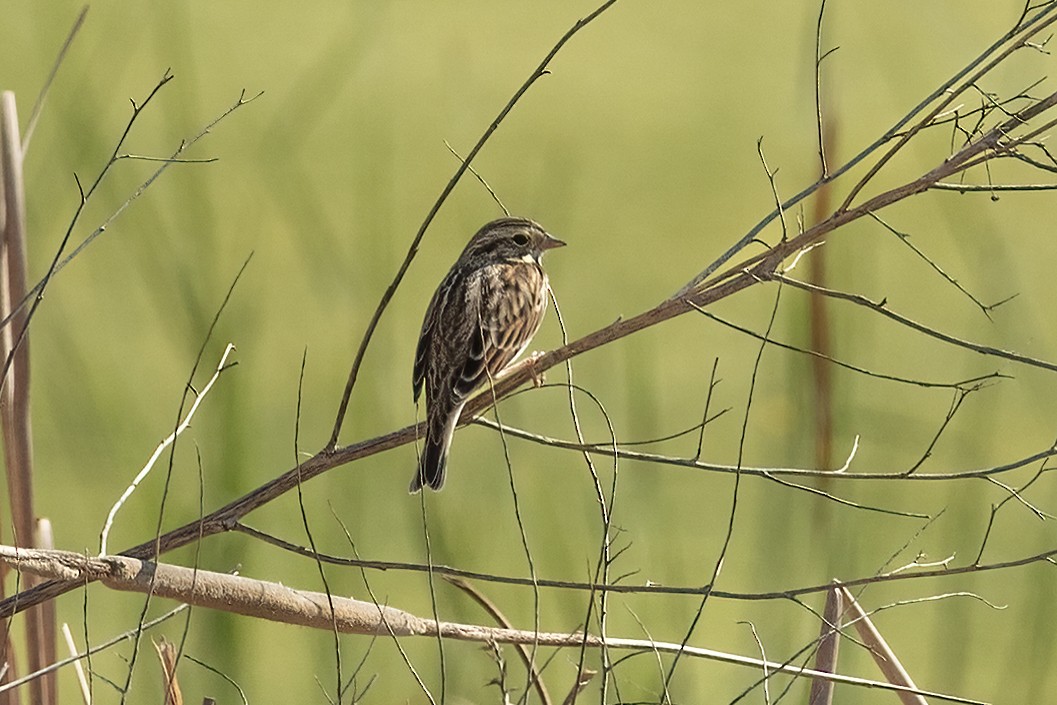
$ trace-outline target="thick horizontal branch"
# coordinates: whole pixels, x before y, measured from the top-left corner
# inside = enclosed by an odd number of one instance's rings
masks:
[[[337,629],[343,633],[374,634],[392,633],[401,636],[436,634],[436,628],[406,612],[368,602],[332,596],[335,608],[332,616],[327,594],[296,590],[277,583],[251,579],[246,577],[144,561],[124,556],[88,556],[68,551],[25,549],[0,545],[0,559],[22,572],[44,577],[81,582],[99,581],[112,589],[150,594],[196,606],[221,610],[247,616],[322,629]]]
[[[0,559],[18,570],[39,576],[77,582],[98,581],[115,590],[146,593],[194,605],[277,622],[353,634],[439,637],[490,644],[501,643],[561,647],[619,648],[647,652],[672,652],[763,670],[869,688],[921,695],[947,701],[977,705],[977,701],[917,689],[699,648],[638,639],[600,638],[583,632],[567,633],[499,628],[421,618],[403,610],[354,599],[295,589],[278,583],[119,556],[87,556],[72,552],[0,546]]]

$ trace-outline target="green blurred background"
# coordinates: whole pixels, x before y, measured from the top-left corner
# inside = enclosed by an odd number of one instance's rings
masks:
[[[138,122],[124,151],[163,156],[247,92],[265,94],[221,123],[186,156],[220,161],[172,168],[53,283],[35,321],[32,339],[38,513],[53,519],[58,547],[94,551],[105,513],[174,422],[183,386],[209,323],[243,260],[255,253],[204,357],[199,386],[229,340],[238,346],[238,367],[221,378],[178,450],[164,524],[172,528],[196,517],[199,505],[196,447],[202,458],[208,511],[292,467],[299,367],[307,349],[299,450],[310,455],[326,443],[355,347],[421,221],[457,164],[443,142],[464,153],[560,35],[595,6],[588,2],[141,3],[116,0],[94,6],[52,89],[25,164],[33,274],[43,273],[78,203],[73,173],[87,183],[104,164],[130,113],[129,96],[141,101],[169,67],[175,75]],[[759,136],[784,197],[811,183],[817,173],[812,66],[817,3],[644,3],[625,0],[574,39],[494,136],[475,164],[513,212],[532,216],[571,245],[548,257],[548,270],[572,338],[653,306],[701,270],[773,207],[770,188],[755,151]],[[879,225],[863,221],[834,234],[825,248],[833,285],[863,293],[950,333],[1047,359],[1057,358],[1052,328],[1053,196],[930,193],[890,209],[887,218],[985,303],[1020,293],[990,320]],[[746,478],[719,588],[752,593],[864,576],[922,559],[971,563],[1002,489],[984,482],[833,482],[827,488],[852,501],[941,517],[932,523],[851,509],[762,479]],[[1012,570],[872,586],[860,597],[865,607],[971,590],[1006,610],[964,596],[884,611],[876,622],[921,687],[999,702],[1044,702],[1056,687],[1053,566],[1042,563]],[[861,149],[1016,20],[1021,2],[829,3],[823,46],[841,48],[825,63],[825,93],[838,133],[835,164]],[[575,359],[575,380],[598,395],[623,441],[664,436],[699,422],[714,358],[720,362],[713,409],[733,408],[708,430],[704,458],[734,463],[757,341],[690,315]],[[1015,376],[969,397],[921,473],[994,466],[1048,447],[1055,437],[1054,376],[945,347],[855,308],[832,306],[834,354],[880,372],[950,382],[998,370]],[[731,500],[731,477],[624,461],[613,515],[623,553],[612,569],[632,581],[696,586],[707,582],[723,541]],[[442,210],[373,339],[341,437],[348,444],[413,422],[409,367],[427,299],[471,233],[500,212],[482,186],[467,177]],[[448,487],[427,500],[434,561],[473,570],[527,576],[500,437],[473,426],[456,435]],[[330,472],[306,486],[304,500],[319,550],[351,556],[343,523],[363,558],[424,562],[420,499],[405,494],[416,452],[407,446]],[[252,702],[323,702],[334,687],[333,637],[328,633],[195,611],[185,650],[238,682]],[[593,570],[601,534],[590,476],[577,454],[508,440],[526,533],[538,576],[582,580]],[[834,370],[837,463],[862,438],[851,472],[905,470],[923,454],[953,400],[951,391],[919,389]],[[810,467],[814,464],[813,383],[806,358],[769,348],[763,358],[745,444],[746,465]],[[24,121],[80,4],[7,0],[0,12],[0,88],[16,91]],[[751,620],[771,660],[784,660],[818,634],[818,619],[799,604],[710,600],[691,644],[756,656]],[[202,567],[321,590],[315,565],[234,534],[206,540]],[[422,694],[391,640],[346,636],[340,642],[345,677],[364,659],[357,683],[377,677],[364,702],[423,701]],[[610,603],[611,635],[679,641],[698,605],[697,597],[615,596]],[[680,702],[729,702],[759,677],[748,668],[682,660],[671,693]],[[450,643],[446,652],[448,702],[498,702],[495,663],[478,645]],[[1053,527],[1011,502],[999,514],[983,561],[1009,560],[1054,547]],[[569,439],[573,434],[564,391],[546,388],[510,399],[500,409],[503,422]],[[91,202],[74,236],[78,241],[116,209],[157,165],[118,163]],[[96,641],[134,626],[143,600],[94,586],[88,590],[88,630]],[[120,514],[111,547],[140,543],[153,533],[163,484],[157,473]],[[373,593],[384,603],[429,615],[428,587],[421,573],[367,573]],[[658,701],[661,678],[653,656],[622,663],[613,676],[624,701]],[[1026,52],[981,88],[1008,96],[1054,70],[1052,57]],[[548,631],[577,629],[587,610],[583,593],[543,590],[540,623]],[[762,332],[776,290],[757,287],[715,307],[717,313]],[[290,495],[248,517],[254,527],[305,543],[296,497]],[[237,702],[232,688],[214,674],[187,663],[181,677],[187,698]],[[883,183],[920,174],[944,158],[948,134],[906,152]],[[792,289],[783,293],[775,337],[805,344],[807,301]],[[519,627],[532,627],[532,590],[479,584]],[[440,683],[436,642],[404,640],[408,658],[435,694]],[[437,585],[438,610],[446,619],[487,623],[489,619],[451,586]],[[575,678],[576,653],[561,652],[545,672],[554,697],[562,698]],[[867,653],[846,641],[839,664],[844,673],[880,678]],[[132,701],[158,697],[158,672],[152,658],[140,660]],[[333,592],[368,598],[359,570],[326,572]],[[99,674],[122,682],[128,649],[94,658]],[[602,414],[582,397],[580,409],[589,439],[607,440]],[[1024,496],[1044,510],[1055,508],[1053,482],[1044,475]],[[83,632],[82,593],[62,599],[59,616]],[[838,687],[838,699],[890,703],[894,695]],[[556,347],[561,335],[551,314],[533,348]],[[668,455],[693,455],[694,435],[653,448]],[[1038,471],[1037,464],[1001,478],[1019,487]],[[96,679],[98,702],[117,702],[115,691]],[[807,682],[797,683],[791,702],[806,702]],[[73,702],[73,680],[66,674],[63,701]],[[511,651],[511,682],[524,683]],[[187,549],[165,559],[190,565]]]

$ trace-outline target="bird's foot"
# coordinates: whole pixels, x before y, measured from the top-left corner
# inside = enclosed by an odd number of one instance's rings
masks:
[[[534,351],[525,359],[525,364],[528,369],[528,372],[532,380],[533,386],[537,388],[541,387],[545,382],[545,371],[537,369],[537,362],[545,355],[545,351]]]

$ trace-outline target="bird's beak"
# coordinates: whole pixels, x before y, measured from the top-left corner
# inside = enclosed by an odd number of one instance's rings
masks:
[[[560,247],[566,246],[565,242],[556,238],[549,234],[547,234],[540,248],[543,251]]]

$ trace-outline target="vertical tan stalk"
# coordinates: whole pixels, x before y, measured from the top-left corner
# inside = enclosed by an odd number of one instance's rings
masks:
[[[6,378],[0,381],[0,423],[2,427],[5,463],[16,546],[33,547],[36,530],[32,486],[32,453],[30,411],[30,369],[28,337],[25,331],[27,313],[24,309],[15,315],[0,337],[0,350],[5,360],[13,354],[13,363]],[[22,151],[15,96],[12,91],[5,91],[0,98],[0,158],[2,162],[4,217],[3,238],[0,247],[0,314],[6,317],[11,311],[12,303],[21,301],[27,291],[26,218],[24,185],[22,175]],[[43,608],[36,607],[27,613],[27,666],[32,672],[49,664],[49,654],[54,656],[54,639],[45,634]],[[31,699],[35,703],[55,703],[54,679],[42,679],[33,683]],[[27,579],[28,586],[35,584],[36,579]],[[5,648],[5,655],[10,656],[9,650]]]

